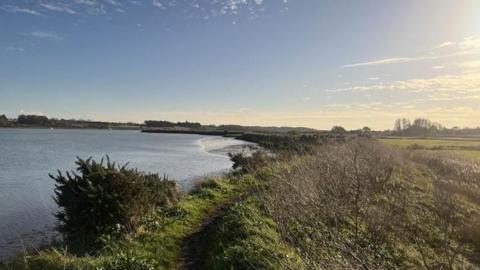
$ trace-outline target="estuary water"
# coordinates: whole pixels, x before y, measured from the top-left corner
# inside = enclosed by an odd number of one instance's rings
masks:
[[[181,188],[188,188],[194,178],[228,170],[232,165],[227,155],[228,152],[240,151],[245,142],[229,138],[183,134],[160,134],[142,133],[138,131],[76,130],[18,129],[0,129],[0,259],[26,248],[38,245],[54,236],[55,217],[51,214],[58,211],[52,197],[55,182],[49,178],[48,173],[55,174],[57,170],[65,171],[75,169],[75,161],[77,157],[84,158],[92,157],[98,159],[108,155],[112,161],[122,164],[129,163],[129,167],[136,167],[143,171],[154,172],[175,179]]]

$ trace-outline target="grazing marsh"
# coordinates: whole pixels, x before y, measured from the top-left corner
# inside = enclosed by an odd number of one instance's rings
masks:
[[[404,148],[422,150],[439,151],[445,153],[452,153],[457,156],[467,158],[480,159],[480,139],[470,138],[420,138],[398,137],[386,137],[382,138],[377,139],[383,143],[400,147],[400,148]]]

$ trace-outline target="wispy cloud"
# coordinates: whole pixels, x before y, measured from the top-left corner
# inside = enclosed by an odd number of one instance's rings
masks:
[[[5,48],[7,51],[14,52],[18,52],[22,53],[25,52],[25,49],[21,47],[11,46],[9,46]]]
[[[343,67],[350,68],[354,67],[369,66],[379,65],[390,64],[406,63],[416,61],[423,60],[424,58],[423,57],[415,58],[402,57],[398,57],[396,58],[391,58],[381,59],[364,62],[357,63],[344,65]]]
[[[449,41],[447,41],[443,43],[438,45],[436,48],[448,48],[455,47],[464,50],[476,49],[480,48],[480,35],[473,35],[468,37],[467,37],[460,41],[455,42]]]
[[[402,91],[410,93],[429,92],[453,92],[461,94],[475,92],[480,94],[480,73],[469,73],[471,74],[451,75],[445,75],[424,79],[418,79],[402,80],[384,83],[380,83],[368,85],[360,85],[343,88],[326,90],[328,92],[349,92],[354,91],[354,92],[377,91]]]
[[[73,14],[74,14],[78,13],[69,6],[64,4],[55,3],[51,2],[44,2],[46,3],[41,3],[40,6],[46,9],[53,11],[66,13]]]
[[[120,3],[115,0],[103,0],[109,4],[116,6],[120,6]]]
[[[360,62],[351,64],[344,65],[341,67],[348,68],[383,65],[394,64],[398,64],[415,62],[429,60],[433,60],[452,57],[465,55],[476,54],[480,53],[479,51],[480,47],[480,36],[476,35],[467,37],[460,41],[456,42],[447,41],[433,48],[433,50],[423,55],[412,57],[396,57],[372,60],[364,62]],[[440,49],[444,49],[447,48],[454,50],[447,53],[440,54]]]
[[[444,48],[452,46],[456,44],[455,42],[445,41],[447,42],[444,42],[438,45],[436,48]]]
[[[160,0],[152,0],[152,2],[153,6],[154,6],[161,9],[166,9],[166,8],[162,3]]]
[[[31,32],[23,35],[34,37],[37,38],[45,39],[60,40],[63,39],[57,34],[53,32],[35,31],[33,32]]]
[[[3,0],[11,3],[15,2],[15,5],[0,5],[0,9],[12,13],[24,13],[38,16],[53,12],[63,13],[73,15],[85,15],[89,16],[110,14],[117,13],[128,13],[130,8],[147,8],[154,7],[164,10],[168,9],[172,12],[180,12],[182,14],[192,14],[191,9],[195,9],[197,14],[193,17],[200,19],[208,19],[224,15],[236,15],[243,11],[249,13],[249,19],[253,19],[258,17],[257,13],[263,11],[264,0],[214,0],[210,1],[194,0],[189,1],[185,0],[120,0],[20,0],[16,1],[12,0]],[[285,9],[288,2],[284,0],[282,5]]]
[[[94,6],[98,4],[96,0],[74,0],[75,3],[78,4],[90,6]]]
[[[31,15],[40,16],[41,16],[41,13],[36,11],[32,9],[26,8],[10,5],[4,5],[6,6],[1,6],[0,9],[10,13],[23,13]]]

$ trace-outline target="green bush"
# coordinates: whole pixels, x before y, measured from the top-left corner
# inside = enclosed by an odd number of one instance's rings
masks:
[[[240,153],[228,153],[230,159],[233,163],[232,167],[235,173],[239,173],[242,174],[254,172],[258,169],[267,165],[270,158],[266,152],[262,150],[258,150],[249,155],[242,152]]]
[[[123,166],[117,166],[107,158],[106,164],[103,159],[99,163],[91,159],[84,160],[78,159],[76,172],[67,172],[65,176],[59,170],[57,176],[49,175],[56,181],[55,196],[55,201],[61,209],[56,215],[59,222],[58,230],[62,233],[70,251],[77,252],[91,252],[103,246],[101,239],[108,239],[125,231],[134,231],[142,223],[142,217],[159,207],[174,203],[180,198],[174,181],[159,177],[157,174],[148,174]]]

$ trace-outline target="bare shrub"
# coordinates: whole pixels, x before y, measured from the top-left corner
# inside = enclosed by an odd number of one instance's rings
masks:
[[[442,181],[442,185],[450,190],[455,194],[465,197],[473,203],[480,205],[480,162],[472,159],[463,159],[458,157],[453,154],[445,153],[440,153],[438,152],[434,154],[430,151],[415,151],[411,153],[411,158],[415,161],[425,165],[437,175],[439,181]]]
[[[278,163],[271,180],[265,191],[268,195],[265,203],[270,214],[279,225],[279,229],[284,239],[297,249],[301,257],[311,269],[332,268],[374,269],[399,268],[452,269],[467,268],[474,255],[465,244],[474,241],[477,230],[470,221],[464,198],[479,206],[478,194],[479,168],[477,163],[458,159],[453,156],[432,155],[432,152],[406,151],[395,149],[366,138],[354,138],[344,143],[325,145],[317,148],[313,155],[294,157],[289,164]]]
[[[270,195],[268,205],[271,213],[279,224],[285,238],[299,249],[306,262],[313,268],[340,265],[356,268],[384,267],[386,262],[391,261],[383,256],[398,256],[384,251],[390,249],[382,239],[387,238],[391,221],[397,218],[398,210],[390,204],[391,196],[398,196],[401,192],[401,187],[392,177],[395,167],[402,162],[401,156],[385,146],[364,138],[358,138],[343,144],[328,145],[319,148],[313,156],[299,158],[294,161],[294,165],[284,168],[275,178],[274,184],[270,186]]]
[[[478,213],[473,206],[479,207],[480,203],[480,162],[473,160],[459,158],[452,154],[444,153],[437,153],[434,155],[427,151],[416,151],[411,154],[413,160],[424,165],[431,171],[434,176],[433,187],[434,206],[432,210],[434,214],[436,229],[438,230],[439,236],[427,239],[429,246],[433,249],[435,254],[425,259],[425,264],[430,264],[430,269],[455,269],[456,266],[464,264],[464,255],[477,262],[480,260],[478,255],[480,252],[479,238],[480,232]],[[466,244],[472,245],[473,251],[470,251]]]

